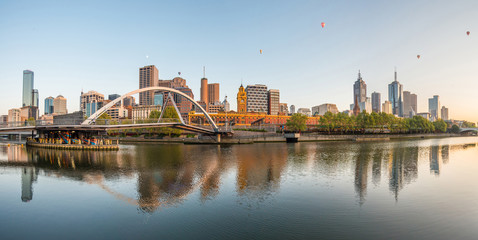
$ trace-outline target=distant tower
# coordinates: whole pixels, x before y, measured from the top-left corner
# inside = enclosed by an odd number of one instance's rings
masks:
[[[388,85],[389,94],[388,94],[392,107],[392,114],[396,115],[400,117],[403,117],[403,85],[398,82],[397,77],[397,73],[395,69],[394,80],[394,81]]]
[[[201,78],[201,82],[200,97],[200,101],[204,102],[207,106],[209,102],[208,101],[208,80],[205,76],[205,67],[203,67],[203,78]]]
[[[242,84],[241,85],[237,94],[237,112],[240,113],[246,113],[247,103],[247,95]]]
[[[367,88],[366,84],[363,80],[361,76],[360,70],[359,69],[357,81],[354,83],[353,90],[354,88],[353,92],[354,102],[356,99],[359,103],[362,102],[366,102],[367,91],[366,88]]]

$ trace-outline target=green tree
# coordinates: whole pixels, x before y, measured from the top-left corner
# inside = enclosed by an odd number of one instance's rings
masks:
[[[306,130],[306,126],[307,116],[303,114],[297,113],[295,114],[294,114],[287,120],[286,125],[287,129],[294,132],[300,132]]]
[[[451,132],[455,133],[459,133],[460,131],[459,125],[458,127],[455,123],[451,128]]]
[[[443,133],[446,132],[447,128],[447,125],[444,120],[440,119],[436,120],[438,121],[433,122],[433,125],[435,129],[435,131]]]
[[[149,118],[152,119],[159,119],[159,118],[161,114],[161,112],[157,110],[152,110],[149,115]]]

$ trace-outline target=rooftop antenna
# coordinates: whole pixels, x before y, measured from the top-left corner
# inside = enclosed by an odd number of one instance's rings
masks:
[[[397,74],[396,65],[395,67],[395,71],[394,76],[396,82],[397,80]]]
[[[203,66],[203,78],[207,78],[205,76],[205,66]]]

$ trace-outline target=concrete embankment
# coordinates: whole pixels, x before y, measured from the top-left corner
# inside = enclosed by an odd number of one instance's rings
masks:
[[[384,141],[402,139],[416,139],[435,138],[456,137],[463,136],[459,134],[444,133],[442,134],[387,134],[365,135],[332,135],[310,134],[301,134],[298,140],[300,142],[340,141]],[[275,142],[286,142],[286,140],[282,134],[270,133],[259,133],[255,132],[249,133],[239,132],[235,132],[233,137],[227,137],[223,136],[221,139],[220,144],[243,144]],[[137,137],[119,138],[120,143],[163,143],[168,144],[173,143],[196,144],[219,144],[215,137],[204,136],[200,138],[165,138],[161,139]]]

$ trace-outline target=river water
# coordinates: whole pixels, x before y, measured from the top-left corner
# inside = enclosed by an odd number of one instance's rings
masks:
[[[222,146],[214,145],[151,144],[121,145],[119,151],[65,151],[29,148],[19,145],[0,144],[0,239],[30,238],[71,239],[320,239],[478,239],[478,138],[474,137],[451,138],[358,143],[350,142],[272,143]]]

